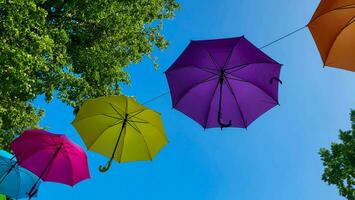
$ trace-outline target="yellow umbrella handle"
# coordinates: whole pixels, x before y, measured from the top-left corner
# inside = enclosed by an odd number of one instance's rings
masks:
[[[108,163],[104,166],[100,165],[99,167],[99,171],[103,173],[109,170],[111,166],[113,159],[114,158],[111,158]]]
[[[111,157],[109,161],[106,165],[107,166],[101,166],[100,164],[99,168],[99,171],[103,173],[104,172],[108,171],[110,168],[115,155],[116,150],[117,150],[120,139],[127,122],[128,118],[128,114],[126,112],[125,116],[124,120],[123,120],[121,129],[117,140]]]

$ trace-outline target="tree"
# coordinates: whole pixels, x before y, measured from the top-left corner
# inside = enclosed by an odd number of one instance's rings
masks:
[[[339,137],[342,143],[333,143],[330,150],[323,148],[319,151],[325,168],[322,177],[322,179],[330,185],[337,185],[340,194],[350,200],[355,200],[355,144],[355,110],[351,111],[352,130],[346,131],[340,130],[340,134]]]
[[[0,0],[0,149],[8,149],[8,143],[25,129],[36,127],[44,114],[43,110],[32,105],[33,100],[43,94],[48,103],[55,97],[74,108],[78,108],[85,99],[108,95],[116,95],[120,93],[120,83],[129,83],[129,76],[123,69],[132,63],[139,63],[144,56],[152,58],[153,48],[164,49],[169,44],[161,34],[164,20],[173,18],[175,10],[180,6],[173,0],[20,0]]]

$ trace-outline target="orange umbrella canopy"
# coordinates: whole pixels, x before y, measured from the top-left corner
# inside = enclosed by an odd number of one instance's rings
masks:
[[[348,70],[355,71],[355,4],[355,0],[321,0],[320,4],[317,9],[308,26],[312,34],[322,58],[324,65]]]

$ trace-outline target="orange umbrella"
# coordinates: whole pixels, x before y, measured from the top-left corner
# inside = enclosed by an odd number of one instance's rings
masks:
[[[322,58],[324,65],[352,71],[355,71],[355,4],[355,0],[321,0],[321,1],[316,11],[308,25]]]

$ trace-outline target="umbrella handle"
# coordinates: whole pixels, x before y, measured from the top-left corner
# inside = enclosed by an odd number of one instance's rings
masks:
[[[222,106],[222,92],[223,92],[222,88],[225,77],[224,71],[223,69],[220,75],[219,81],[220,85],[220,92],[219,103],[218,118],[218,122],[221,128],[221,129],[229,127],[232,125],[232,121],[230,119],[228,124],[223,123],[221,118],[222,112],[221,114]]]
[[[113,159],[114,158],[111,158],[108,163],[104,166],[100,165],[99,167],[99,171],[103,173],[109,170],[111,166]]]
[[[111,166],[113,160],[115,156],[116,151],[118,147],[119,142],[124,129],[125,129],[126,124],[128,119],[128,115],[126,112],[125,117],[122,123],[122,129],[121,127],[120,133],[117,140],[111,157],[108,163],[104,166],[100,165],[99,167],[99,171],[103,173],[109,170]]]
[[[221,118],[221,114],[219,114],[218,118],[218,122],[221,128],[221,129],[229,127],[232,125],[232,119],[231,121],[230,119],[228,124],[223,123]]]
[[[276,77],[272,77],[270,80],[270,84],[272,84],[274,80],[278,81],[280,84],[284,84],[283,83],[280,79]]]

